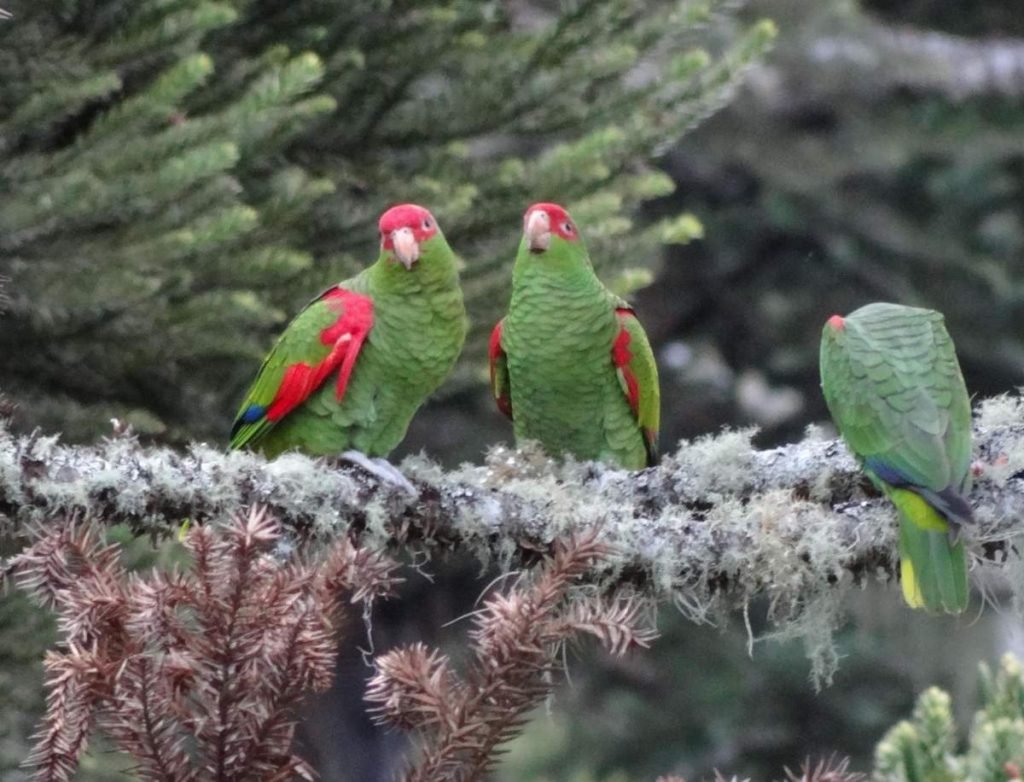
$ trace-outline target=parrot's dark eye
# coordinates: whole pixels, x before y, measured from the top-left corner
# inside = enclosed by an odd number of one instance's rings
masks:
[[[565,222],[562,226],[563,231],[568,234],[572,234],[574,230],[573,225],[569,222]]]
[[[430,218],[424,218],[422,225],[423,230],[429,230],[433,224]]]

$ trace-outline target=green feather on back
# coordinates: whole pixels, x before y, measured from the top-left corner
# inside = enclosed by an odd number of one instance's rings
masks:
[[[952,343],[940,313],[930,310],[876,302],[859,309],[845,318],[833,316],[823,329],[820,364],[823,394],[837,427],[873,483],[893,500],[900,512],[904,594],[911,606],[954,612],[963,611],[967,604],[966,557],[962,543],[953,542],[960,524],[971,520],[970,510],[963,495],[970,489],[971,415],[969,399]]]

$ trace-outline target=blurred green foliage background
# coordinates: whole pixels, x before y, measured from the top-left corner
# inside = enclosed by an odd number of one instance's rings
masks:
[[[295,0],[7,0],[14,19],[0,22],[0,275],[10,278],[0,332],[0,388],[18,404],[15,425],[87,442],[106,433],[115,416],[156,441],[224,440],[237,400],[276,333],[313,293],[373,259],[376,214],[399,199],[430,205],[466,265],[463,274],[474,329],[466,353],[444,394],[417,417],[403,451],[425,449],[446,463],[478,459],[488,444],[511,437],[483,388],[483,341],[506,301],[510,265],[524,207],[536,199],[566,202],[582,226],[602,277],[633,295],[658,352],[663,384],[663,446],[726,425],[758,425],[765,446],[799,437],[806,424],[827,418],[817,387],[817,342],[824,318],[880,298],[944,310],[972,392],[988,396],[1021,385],[1024,349],[1024,14],[1019,3],[867,0],[573,0]],[[973,709],[975,662],[1022,645],[1019,618],[990,609],[978,622],[909,616],[893,590],[868,589],[840,641],[845,658],[833,687],[814,693],[802,649],[769,638],[752,647],[741,620],[715,628],[685,625],[665,606],[662,639],[651,653],[617,663],[584,655],[571,663],[573,682],[512,749],[501,779],[645,780],[674,770],[696,778],[712,769],[776,779],[810,752],[844,751],[867,770],[875,744],[929,683],[951,687],[962,727]],[[309,707],[304,743],[329,780],[388,779],[402,740],[372,732],[361,716],[359,655],[346,649],[338,688]],[[35,713],[47,621],[10,594],[0,599],[0,778],[16,780]],[[449,577],[410,588],[407,614],[395,607],[378,621],[379,643],[436,635],[439,624],[462,613],[485,582],[474,570],[438,562]],[[83,780],[115,779],[118,762],[99,751],[80,774]]]

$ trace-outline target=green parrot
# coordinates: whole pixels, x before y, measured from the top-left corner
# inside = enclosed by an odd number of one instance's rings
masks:
[[[660,408],[657,366],[644,330],[628,303],[607,290],[595,274],[580,232],[564,208],[553,203],[539,203],[529,207],[524,216],[524,233],[513,268],[512,294],[507,315],[492,331],[489,354],[492,393],[500,410],[512,419],[516,440],[538,440],[550,454],[570,454],[580,459],[605,461],[632,470],[656,464]]]
[[[406,203],[387,210],[379,219],[380,253],[376,262],[354,277],[329,288],[307,305],[284,330],[264,362],[238,411],[231,434],[230,448],[255,448],[270,458],[292,448],[311,455],[342,455],[374,471],[364,456],[385,457],[403,438],[413,415],[428,395],[444,381],[460,353],[466,335],[467,321],[458,275],[458,262],[434,218],[426,208]]]
[[[870,480],[895,504],[899,514],[899,543],[902,589],[905,600],[911,607],[960,614],[968,603],[967,561],[963,540],[959,539],[959,526],[972,522],[972,513],[964,495],[970,490],[972,442],[970,402],[952,342],[940,313],[930,310],[876,302],[862,307],[846,317],[831,316],[823,330],[820,357],[821,386],[834,422]]]

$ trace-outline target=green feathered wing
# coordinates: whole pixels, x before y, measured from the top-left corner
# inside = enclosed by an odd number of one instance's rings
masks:
[[[904,598],[909,605],[933,611],[962,612],[968,603],[967,563],[963,542],[957,539],[960,524],[971,522],[971,511],[964,497],[970,485],[971,435],[970,403],[955,352],[941,315],[935,311],[890,304],[877,303],[865,306],[845,318],[832,317],[824,328],[821,345],[821,377],[824,396],[837,427],[871,480],[893,501],[899,511],[901,572]]]
[[[422,244],[419,260],[408,270],[383,251],[375,264],[317,297],[289,324],[265,360],[236,415],[231,437],[231,448],[255,448],[270,458],[290,449],[313,455],[336,455],[353,448],[372,456],[385,456],[401,441],[416,410],[447,376],[460,353],[468,327],[455,257],[439,230]]]
[[[237,449],[258,444],[263,441],[279,421],[300,404],[348,359],[353,364],[372,322],[372,304],[369,299],[354,293],[353,289],[363,287],[357,278],[324,291],[308,304],[292,321],[280,336],[263,362],[252,385],[239,408],[231,433],[230,448]],[[337,332],[337,339],[325,339],[333,326]]]
[[[615,307],[620,329],[612,348],[612,360],[622,389],[642,435],[646,454],[646,465],[651,466],[658,462],[658,437],[660,426],[660,389],[655,358],[645,331],[632,309],[621,299]]]

